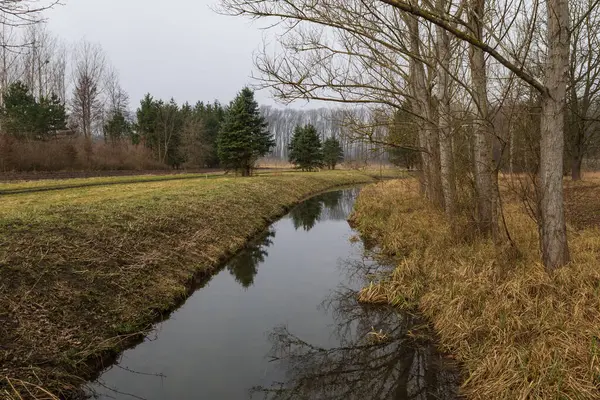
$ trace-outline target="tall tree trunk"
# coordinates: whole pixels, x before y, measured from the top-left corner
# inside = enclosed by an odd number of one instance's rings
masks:
[[[437,90],[438,102],[438,110],[439,140],[441,183],[444,200],[444,207],[445,211],[448,216],[453,216],[456,209],[454,170],[451,134],[449,83],[448,71],[450,67],[450,40],[448,32],[440,26],[436,26],[436,43],[438,62],[438,86]],[[446,0],[438,0],[438,9],[443,12],[446,7]]]
[[[515,149],[515,139],[513,122],[511,120],[509,123],[509,171],[510,175],[514,175],[514,171],[515,153],[514,155]]]
[[[569,262],[570,257],[567,239],[564,209],[563,186],[564,138],[564,119],[566,104],[566,94],[567,72],[569,57],[569,11],[568,0],[547,0],[548,26],[548,60],[546,82],[547,91],[542,96],[539,185],[538,192],[540,237],[543,262],[547,270],[551,271]]]
[[[573,155],[571,163],[571,176],[573,181],[577,181],[581,180],[581,171],[583,158],[579,152],[578,152]]]
[[[565,133],[570,136],[570,140],[566,141],[570,144],[570,151],[571,157],[570,162],[571,176],[573,181],[577,181],[581,179],[581,169],[583,157],[583,146],[582,142],[585,136],[585,123],[577,116],[580,111],[574,107],[571,110],[571,115],[575,118],[569,120],[569,126],[566,126]]]
[[[474,162],[474,173],[477,208],[477,223],[479,231],[485,235],[490,235],[495,239],[499,239],[498,216],[498,206],[497,175],[492,155],[492,145],[493,127],[489,121],[486,67],[484,52],[478,47],[471,45],[469,55],[474,100],[477,111],[477,118],[475,122],[475,130],[473,138]],[[468,14],[470,27],[477,39],[482,40],[483,36],[482,23],[485,4],[483,0],[472,0]]]
[[[408,14],[405,19],[407,24],[410,36],[410,51],[416,56],[409,59],[410,71],[410,86],[411,94],[414,100],[411,104],[412,112],[418,117],[416,122],[418,133],[418,140],[421,150],[420,155],[422,171],[420,177],[420,184],[422,193],[430,200],[431,188],[430,190],[431,180],[431,164],[430,155],[427,149],[427,133],[424,126],[426,117],[424,110],[424,100],[420,88],[420,82],[424,73],[422,62],[416,58],[420,56],[420,44],[418,22],[416,18]]]
[[[422,186],[427,199],[437,206],[442,207],[444,203],[441,188],[438,134],[437,126],[434,122],[434,115],[431,95],[427,87],[425,80],[425,71],[423,63],[420,59],[421,53],[421,46],[418,21],[416,17],[407,14],[406,21],[410,34],[410,45],[411,53],[416,56],[410,59],[411,71],[411,88],[414,100],[413,109],[420,119],[417,123],[418,127],[418,135],[419,145],[423,150],[420,155],[422,162],[423,176]]]
[[[242,171],[242,176],[245,177],[249,177],[251,174],[251,169],[250,165],[244,165]]]
[[[439,136],[439,132],[438,127],[429,122],[426,129],[427,135],[427,149],[430,156],[430,183],[429,187],[430,191],[429,198],[436,206],[443,208],[444,204],[444,197],[442,187]],[[429,95],[427,104],[428,114],[432,119],[436,113],[433,109],[433,100]]]

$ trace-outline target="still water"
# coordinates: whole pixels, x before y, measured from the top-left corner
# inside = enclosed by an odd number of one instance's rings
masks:
[[[356,292],[371,276],[386,269],[369,258],[366,250],[346,221],[350,213],[359,190],[355,188],[325,193],[302,203],[260,235],[197,291],[167,320],[157,325],[154,332],[141,344],[123,353],[118,362],[103,373],[97,381],[89,385],[90,393],[101,399],[341,399],[457,399],[458,374],[433,348],[427,326],[418,316],[401,314],[392,309],[360,305],[356,301]]]

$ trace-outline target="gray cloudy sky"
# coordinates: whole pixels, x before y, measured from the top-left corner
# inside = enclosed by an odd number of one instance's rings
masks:
[[[122,85],[128,92],[131,98],[131,107],[135,108],[143,95],[149,91],[155,97],[167,99],[173,96],[178,102],[217,99],[224,103],[229,102],[241,87],[252,82],[250,76],[253,69],[252,53],[261,46],[264,33],[247,19],[219,15],[212,11],[218,0],[63,0],[64,5],[48,12],[49,28],[65,40],[75,42],[84,37],[88,40],[102,45],[112,63],[119,71]],[[272,104],[268,92],[257,93],[258,102]]]

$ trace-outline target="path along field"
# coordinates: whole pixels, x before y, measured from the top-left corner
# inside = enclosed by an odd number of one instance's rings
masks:
[[[521,203],[514,200],[504,203],[507,223],[516,247],[494,245],[491,241],[473,236],[466,220],[458,221],[460,228],[453,231],[443,213],[424,202],[419,194],[415,180],[392,181],[366,187],[360,194],[352,220],[361,233],[376,242],[385,254],[397,260],[397,267],[391,275],[379,277],[361,292],[361,300],[372,303],[390,303],[400,307],[417,308],[430,318],[439,336],[442,349],[460,361],[464,368],[465,378],[463,391],[467,398],[480,400],[547,399],[599,399],[600,393],[600,180],[592,176],[583,182],[567,183],[565,190],[572,263],[548,276],[540,262],[537,227]]]
[[[107,355],[114,354],[151,327],[152,322],[170,310],[187,295],[194,277],[214,271],[226,257],[243,247],[247,240],[296,203],[310,195],[338,186],[371,182],[380,174],[352,171],[325,171],[316,173],[271,173],[249,178],[202,175],[159,177],[121,177],[0,184],[0,394],[0,398],[53,398],[74,393],[85,380],[93,375]]]

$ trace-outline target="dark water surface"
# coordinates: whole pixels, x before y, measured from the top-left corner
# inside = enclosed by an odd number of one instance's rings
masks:
[[[367,257],[362,243],[349,240],[356,235],[346,221],[358,193],[358,188],[324,193],[301,204],[263,233],[190,298],[167,320],[157,325],[155,331],[143,343],[123,353],[118,363],[107,370],[89,387],[99,399],[263,399],[456,399],[458,377],[431,345],[428,328],[418,316],[400,314],[393,309],[358,305],[355,292],[367,281],[367,276],[383,268]]]

